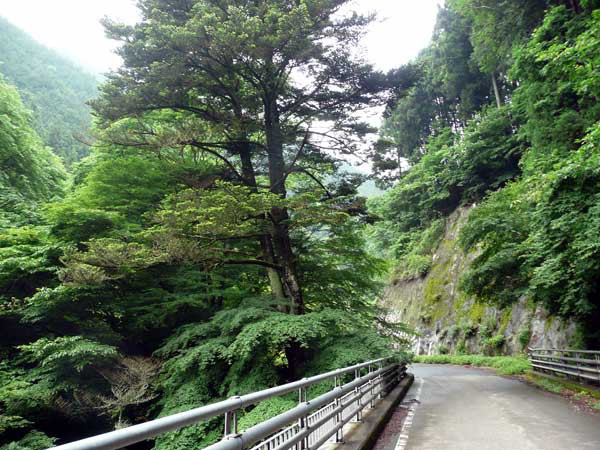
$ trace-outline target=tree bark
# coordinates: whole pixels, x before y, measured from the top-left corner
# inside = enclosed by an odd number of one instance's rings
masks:
[[[578,0],[569,0],[568,3],[568,7],[569,5],[572,10],[572,11],[576,13],[580,13],[581,11],[580,5]]]
[[[289,217],[287,209],[283,208],[273,208],[271,212],[272,228],[272,236],[278,262],[283,268],[283,279],[286,292],[291,301],[291,314],[304,314],[304,304],[302,290],[297,271],[296,258],[293,251],[288,225]],[[264,101],[265,117],[265,129],[267,141],[267,148],[269,167],[269,174],[271,191],[285,199],[287,194],[285,186],[286,168],[283,153],[283,137],[277,100],[270,93],[266,93]]]
[[[495,97],[497,107],[499,110],[502,106],[502,101],[495,73],[492,73],[491,77],[493,89]]]
[[[251,149],[249,143],[242,142],[237,149],[239,154],[242,168],[242,175],[246,183],[254,192],[258,192],[256,177],[252,160]],[[272,296],[276,299],[283,299],[286,297],[279,271],[271,267],[266,267],[266,271],[268,276]],[[262,257],[264,261],[272,264],[276,264],[271,236],[268,234],[264,234],[259,238],[261,249]],[[266,221],[266,217],[262,218]]]

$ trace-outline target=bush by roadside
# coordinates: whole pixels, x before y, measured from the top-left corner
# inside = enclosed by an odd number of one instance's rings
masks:
[[[526,381],[544,390],[561,395],[567,398],[571,401],[579,404],[593,410],[600,412],[600,390],[585,386],[580,385],[576,383],[554,378],[550,378],[532,373],[528,373],[525,377]]]
[[[501,356],[495,357],[479,355],[434,355],[430,356],[415,356],[414,363],[437,364],[470,365],[480,367],[487,367],[495,369],[499,374],[506,375],[518,375],[526,373],[531,369],[531,365],[527,358],[523,357],[509,357]]]

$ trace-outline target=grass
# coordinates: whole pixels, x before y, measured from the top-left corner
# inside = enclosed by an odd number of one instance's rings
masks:
[[[479,355],[433,355],[431,356],[416,356],[413,361],[417,363],[434,364],[442,364],[467,365],[481,367],[487,367],[495,369],[499,374],[506,375],[517,375],[527,373],[531,368],[530,362],[524,357],[512,357],[500,356],[496,357]]]
[[[527,374],[527,380],[543,388],[547,386],[552,386],[556,389],[561,388],[563,393],[566,392],[571,392],[576,395],[583,394],[594,398],[600,406],[600,389],[588,387],[567,379],[559,379],[556,377],[550,378],[534,373]],[[550,382],[548,383],[542,383],[545,385],[540,385],[539,380]]]
[[[562,395],[569,398],[573,401],[583,404],[593,410],[600,411],[600,391],[596,389],[590,388],[567,381],[560,380],[555,378],[550,378],[532,373],[528,373],[525,378],[531,383],[542,389],[558,394]]]
[[[541,377],[533,376],[529,376],[527,379],[537,386],[543,389],[557,394],[561,394],[565,393],[565,387],[561,383],[551,379]]]

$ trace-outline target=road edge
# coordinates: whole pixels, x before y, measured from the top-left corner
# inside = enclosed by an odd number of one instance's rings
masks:
[[[407,393],[414,381],[414,375],[408,372],[406,376],[394,390],[393,390],[383,399],[379,403],[375,409],[365,417],[362,424],[346,436],[344,436],[344,443],[338,448],[345,450],[371,450],[396,409],[405,397]]]

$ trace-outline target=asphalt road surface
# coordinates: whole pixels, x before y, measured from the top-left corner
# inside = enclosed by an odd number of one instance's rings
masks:
[[[409,370],[415,374],[416,380],[402,405],[403,429],[399,429],[398,422],[391,421],[384,434],[399,436],[377,447],[381,450],[600,450],[600,415],[578,410],[565,399],[530,386],[517,380],[502,377],[485,370],[455,366],[422,365],[416,364]]]

